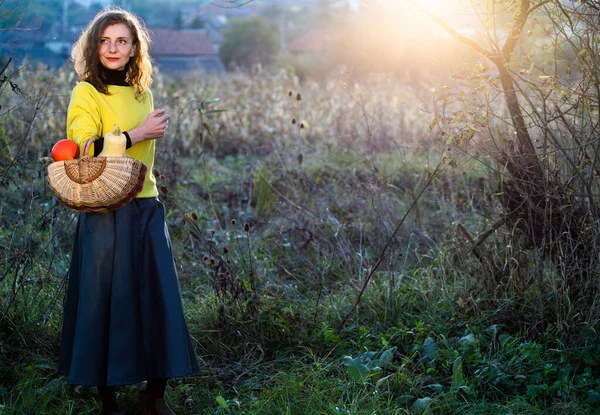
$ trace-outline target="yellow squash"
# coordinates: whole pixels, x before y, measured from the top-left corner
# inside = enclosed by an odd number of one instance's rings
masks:
[[[104,139],[103,148],[98,157],[122,157],[126,155],[125,153],[127,141],[125,135],[121,133],[120,129],[115,123],[115,129],[113,132],[107,133]]]

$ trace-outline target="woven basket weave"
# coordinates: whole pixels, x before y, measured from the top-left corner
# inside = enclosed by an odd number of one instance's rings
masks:
[[[98,137],[94,137],[85,142],[81,157],[77,159],[54,162],[48,166],[48,182],[51,188],[58,198],[69,207],[76,210],[91,212],[102,212],[118,208],[125,205],[138,195],[143,187],[147,168],[143,163],[129,156],[119,157],[90,157],[88,153],[91,145]]]

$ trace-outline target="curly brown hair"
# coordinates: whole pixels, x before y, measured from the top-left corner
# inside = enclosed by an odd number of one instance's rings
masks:
[[[73,47],[71,55],[75,68],[80,80],[90,83],[101,93],[108,94],[108,86],[99,56],[100,39],[106,28],[112,25],[122,23],[128,27],[131,33],[133,42],[136,52],[126,66],[128,82],[137,89],[136,98],[141,100],[152,84],[152,78],[153,68],[149,53],[149,49],[151,42],[150,35],[140,19],[131,13],[116,7],[108,7],[100,11],[87,26]]]

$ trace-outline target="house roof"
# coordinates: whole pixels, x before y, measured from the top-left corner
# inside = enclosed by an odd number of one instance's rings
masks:
[[[152,44],[151,53],[156,56],[189,56],[212,55],[218,55],[205,30],[185,30],[181,31],[164,29],[151,29],[150,33],[152,40]]]
[[[318,53],[327,51],[330,41],[330,34],[324,30],[320,29],[315,29],[289,43],[286,47],[287,51],[295,53]]]

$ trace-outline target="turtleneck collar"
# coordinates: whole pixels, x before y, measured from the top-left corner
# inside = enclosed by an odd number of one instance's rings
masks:
[[[131,86],[126,80],[127,70],[126,66],[124,70],[118,71],[120,70],[112,70],[108,69],[101,65],[101,69],[105,79],[106,79],[108,85],[125,86]]]

